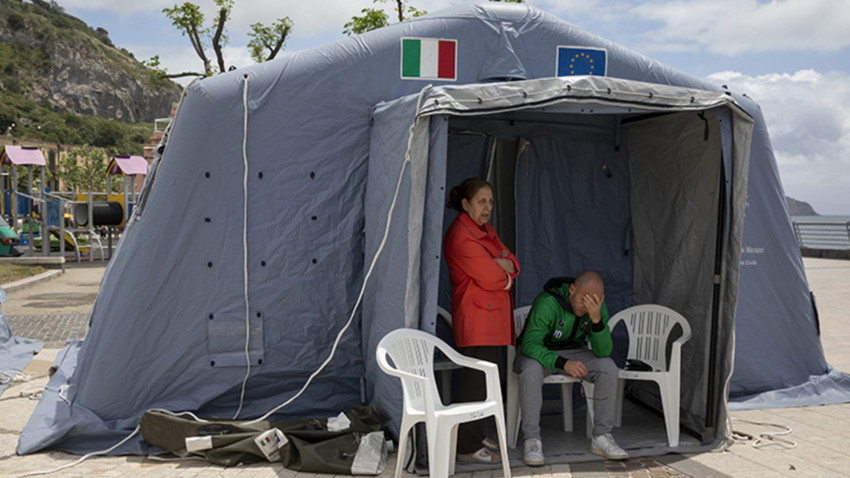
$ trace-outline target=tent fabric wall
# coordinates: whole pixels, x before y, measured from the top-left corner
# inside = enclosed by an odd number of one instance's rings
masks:
[[[708,369],[712,359],[711,338],[715,258],[718,253],[716,217],[720,214],[720,175],[722,160],[719,129],[717,119],[710,112],[705,115],[710,120],[703,120],[695,113],[679,113],[639,122],[629,127],[629,144],[632,218],[634,235],[634,298],[637,303],[655,303],[665,305],[684,314],[695,334],[682,352],[682,382],[680,399],[684,412],[680,421],[699,431],[705,422],[707,401],[698,394],[705,393],[709,376]],[[651,403],[661,404],[655,387],[644,387],[641,391],[652,397]]]
[[[157,407],[232,418],[242,402],[239,418],[255,418],[295,395],[330,353],[339,331],[352,319],[329,365],[303,394],[275,418],[331,416],[365,399],[384,380],[374,366],[374,346],[383,332],[411,323],[429,329],[438,297],[441,230],[446,211],[442,204],[449,171],[434,169],[450,141],[439,129],[474,106],[492,83],[506,79],[553,82],[556,48],[563,44],[606,49],[608,81],[630,80],[644,84],[621,83],[618,87],[661,94],[667,84],[709,93],[721,103],[734,99],[756,120],[751,160],[756,175],[776,166],[756,103],[687,75],[525,5],[485,4],[461,6],[192,83],[187,87],[162,152],[147,175],[141,199],[107,270],[92,315],[90,332],[62,374],[55,374],[20,439],[18,452],[29,453],[48,447],[87,453],[130,433],[146,409]],[[755,347],[767,323],[791,310],[787,321],[813,323],[801,260],[783,225],[782,241],[764,251],[771,270],[749,268],[741,275],[742,295],[752,296],[739,304],[738,323],[750,322],[757,335],[738,334],[737,349]],[[479,90],[430,91],[417,119],[418,96],[430,81],[400,79],[400,38],[454,38],[458,44],[456,86],[479,84]],[[355,307],[385,223],[390,191],[395,189],[413,122],[422,128],[415,139],[417,151],[428,151],[427,161],[405,170],[393,225],[405,225],[408,215],[421,217],[411,229],[393,230],[372,275],[387,279],[381,284],[367,284],[362,310]],[[766,222],[787,221],[777,175],[751,176],[757,205]],[[814,357],[796,364],[793,383],[827,373],[815,332],[805,325],[794,336]],[[409,118],[382,133],[370,125],[375,105],[410,96],[386,115]],[[729,393],[766,391],[788,383],[764,382],[753,388],[750,376],[737,376]],[[585,98],[600,115],[623,110],[605,103],[603,90]],[[745,244],[761,248],[761,233],[759,220],[744,235]],[[147,452],[144,442],[136,437],[113,453]],[[540,109],[559,100],[549,94],[520,100]],[[525,267],[521,276],[524,298],[535,288],[534,275]],[[373,162],[378,140],[388,143],[379,153],[393,159],[382,169]],[[722,290],[734,305],[737,278],[730,275]],[[500,99],[486,114],[517,106]],[[773,294],[786,294],[792,304],[763,300]],[[727,264],[739,239],[730,230]],[[731,343],[731,330],[723,330],[719,350]],[[673,106],[687,108],[690,98],[679,98]],[[417,245],[430,256],[415,257]],[[721,310],[723,317],[735,317],[734,310]],[[251,364],[243,398],[241,387]],[[521,87],[499,84],[495,90]],[[246,328],[250,342],[245,360]]]
[[[736,326],[735,369],[730,386],[730,401],[733,408],[769,408],[791,406],[837,404],[847,402],[850,389],[850,377],[834,370],[826,361],[820,339],[820,333],[789,213],[768,133],[760,109],[751,107],[756,120],[752,151],[752,162],[748,187],[746,217],[741,255],[738,320]]]
[[[529,139],[528,153],[517,166],[517,198],[519,238],[516,253],[524,270],[516,285],[517,306],[531,305],[549,278],[559,276],[575,276],[588,269],[597,270],[606,280],[606,301],[613,310],[620,310],[631,304],[631,262],[624,250],[629,223],[628,210],[628,177],[624,155],[616,150],[612,138],[581,134],[574,138],[563,134]]]
[[[369,263],[374,262],[373,280],[367,281],[363,303],[363,315],[367,317],[383,317],[384,320],[363,321],[364,348],[374,350],[382,337],[392,330],[402,327],[413,328],[434,332],[434,324],[424,321],[425,317],[434,317],[436,312],[436,289],[422,288],[431,299],[423,304],[430,309],[430,313],[405,313],[410,300],[414,299],[418,310],[419,300],[409,296],[409,290],[420,291],[419,284],[433,282],[414,275],[420,270],[413,267],[424,255],[410,249],[410,230],[416,231],[414,241],[421,241],[426,222],[423,216],[409,217],[412,200],[410,183],[417,181],[423,185],[443,183],[441,168],[428,168],[430,133],[428,129],[420,129],[414,144],[423,151],[416,168],[412,168],[406,156],[413,134],[404,128],[416,117],[420,96],[413,95],[375,108],[371,121],[372,125],[369,175],[365,198],[365,253]],[[384,411],[385,415],[400,416],[399,387],[398,380],[381,372],[375,360],[366,360],[367,386],[371,393],[373,408]],[[422,248],[429,253],[422,261],[422,273],[436,274],[439,269],[439,243],[435,254],[433,244],[426,244]],[[427,211],[441,210],[441,199],[428,195]],[[373,167],[371,158],[381,158],[386,161],[380,167]],[[412,289],[407,286],[411,280],[418,285]],[[417,198],[420,204],[425,203],[423,194]],[[438,227],[428,220],[427,227]],[[420,177],[411,178],[415,171]]]
[[[0,380],[0,396],[4,392],[18,374],[22,372],[32,359],[42,348],[44,344],[38,340],[19,337],[13,335],[12,331],[2,310],[0,310],[0,370],[3,374],[3,380]],[[8,301],[8,297],[4,289],[0,286],[0,305]]]

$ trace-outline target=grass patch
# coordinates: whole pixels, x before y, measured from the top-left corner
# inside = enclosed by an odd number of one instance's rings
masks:
[[[39,274],[46,271],[44,267],[35,265],[5,264],[0,264],[0,284],[5,284],[9,283]]]

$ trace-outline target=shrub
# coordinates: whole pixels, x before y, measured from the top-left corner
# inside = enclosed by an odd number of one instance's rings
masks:
[[[22,90],[21,83],[17,78],[11,77],[7,77],[3,82],[5,88],[9,93],[16,94],[20,94]]]
[[[25,20],[23,16],[15,12],[12,12],[7,19],[7,26],[14,31],[20,30],[21,28],[25,27]]]

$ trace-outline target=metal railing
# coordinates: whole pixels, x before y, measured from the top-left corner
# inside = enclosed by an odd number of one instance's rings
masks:
[[[793,226],[799,247],[829,249],[850,249],[850,221],[846,222],[800,222],[794,221]]]

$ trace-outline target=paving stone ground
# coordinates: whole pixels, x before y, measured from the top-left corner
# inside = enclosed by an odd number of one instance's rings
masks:
[[[775,429],[750,423],[776,423],[789,426],[794,431],[786,437],[798,444],[793,450],[777,446],[754,448],[751,441],[737,441],[725,451],[687,455],[675,454],[616,462],[612,461],[553,465],[533,468],[520,466],[511,470],[513,476],[541,478],[680,478],[685,477],[708,478],[817,477],[850,476],[850,407],[850,403],[829,406],[739,411],[731,412],[733,428],[755,436]],[[66,273],[43,283],[8,293],[11,301],[1,306],[15,335],[43,340],[47,347],[35,357],[25,372],[33,377],[29,382],[13,383],[0,397],[0,477],[53,468],[73,463],[81,457],[61,452],[49,451],[23,456],[15,454],[18,437],[37,404],[26,395],[35,394],[47,384],[47,370],[66,339],[82,338],[86,332],[92,304],[99,288],[104,265],[90,264],[83,267],[68,267]],[[824,349],[828,362],[840,371],[850,371],[850,298],[850,261],[805,258],[804,262],[810,286],[817,296]],[[281,464],[258,464],[225,469],[202,461],[162,462],[139,456],[96,457],[50,476],[157,477],[310,477],[331,476],[295,472],[283,468]],[[502,477],[501,467],[491,471],[457,474],[461,478]],[[391,454],[382,477],[393,476],[395,455]]]
[[[11,329],[16,336],[36,339],[44,342],[46,348],[60,348],[64,346],[67,340],[83,339],[88,331],[90,312],[71,312],[67,313],[32,314],[7,316],[7,321]]]

